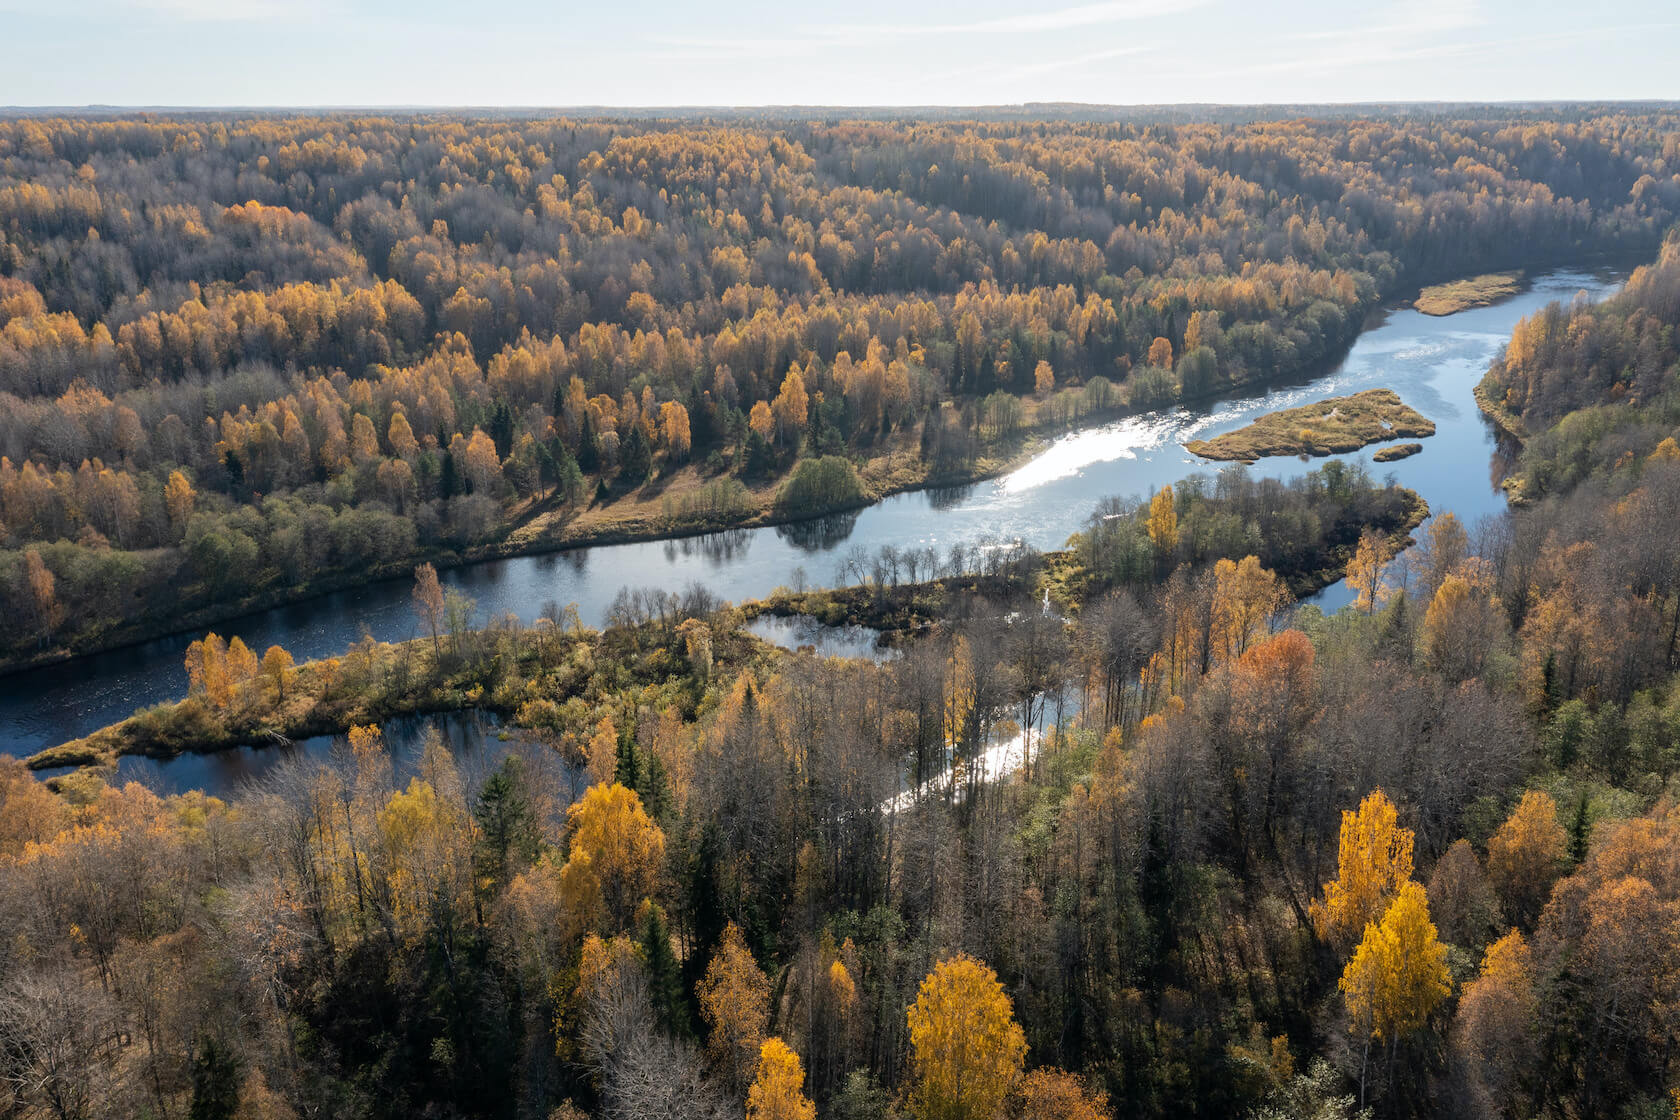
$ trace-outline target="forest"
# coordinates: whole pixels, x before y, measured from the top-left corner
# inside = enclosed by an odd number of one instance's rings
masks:
[[[1465,272],[1654,251],[1680,207],[1674,115],[1659,110],[1473,111],[1277,120],[1235,113],[1197,122],[1148,113],[1126,122],[684,119],[641,121],[429,116],[0,118],[0,611],[27,622],[0,633],[0,660],[11,666],[100,649],[433,563],[799,516],[914,486],[995,472],[1032,432],[1318,370],[1339,355],[1380,303]],[[788,487],[780,480],[804,457],[850,461],[858,481]]]
[[[20,1117],[996,1120],[1201,1117],[1289,1120],[1672,1118],[1680,1095],[1680,350],[1675,121],[1623,111],[1575,118],[1174,123],[328,120],[4,120],[0,447],[0,612],[19,651],[82,648],[164,609],[225,604],[351,567],[411,573],[414,637],[307,662],[198,629],[172,700],[25,761],[0,757],[0,1114]],[[626,589],[595,628],[564,603],[483,621],[437,567],[537,518],[580,519],[686,474],[667,507],[745,511],[760,490],[785,511],[855,503],[883,454],[965,464],[1010,429],[1199,395],[1323,363],[1382,302],[1436,280],[1634,249],[1650,262],[1603,304],[1553,304],[1519,323],[1477,398],[1516,443],[1505,509],[1472,525],[1341,458],[1282,482],[1237,464],[1099,503],[1064,548],[891,549],[846,558],[837,589],[788,588],[746,605],[690,587]],[[115,776],[119,756],[174,753],[338,732],[329,756],[296,756],[229,794],[162,794]],[[746,624],[775,611],[879,627],[890,645],[871,659],[773,647]],[[436,737],[399,769],[382,724],[461,709],[498,715],[495,750],[461,758]],[[1355,600],[1331,614],[1301,599],[1344,578]]]

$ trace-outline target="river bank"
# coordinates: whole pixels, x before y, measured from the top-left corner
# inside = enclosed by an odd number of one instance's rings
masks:
[[[399,562],[328,573],[303,584],[268,588],[240,598],[172,612],[168,618],[147,619],[99,631],[97,639],[22,655],[0,656],[0,679],[41,668],[70,665],[78,660],[176,636],[195,635],[241,617],[305,603],[380,582],[407,579],[418,564],[430,563],[443,572],[495,561],[616,545],[689,540],[730,532],[801,524],[858,511],[899,495],[970,486],[1001,477],[1038,456],[1058,436],[1152,411],[1123,405],[1085,413],[1074,423],[1048,421],[1027,426],[999,441],[965,467],[937,469],[908,450],[913,440],[855,464],[865,492],[855,500],[796,510],[781,507],[776,500],[786,474],[746,490],[754,504],[748,512],[669,514],[666,500],[695,493],[712,481],[690,464],[671,478],[655,480],[611,502],[556,506],[551,502],[521,502],[522,512],[492,539],[465,548],[421,548]]]
[[[962,606],[987,603],[1010,618],[1039,604],[1076,614],[1084,598],[1112,586],[1115,576],[1099,564],[1102,550],[1083,544],[1046,554],[1027,548],[976,555],[984,569],[935,572],[910,559],[910,579],[900,582],[899,556],[886,548],[871,564],[871,577],[860,585],[828,590],[778,590],[741,606],[679,605],[675,596],[646,600],[600,631],[546,616],[530,627],[493,621],[480,630],[449,623],[444,632],[392,643],[364,637],[342,654],[293,666],[288,659],[240,662],[217,638],[199,642],[189,652],[191,692],[28,757],[31,770],[112,769],[125,756],[163,758],[333,735],[396,718],[475,709],[534,731],[570,728],[571,742],[587,737],[592,718],[563,713],[625,687],[621,665],[651,677],[686,676],[704,686],[717,667],[738,667],[770,653],[770,646],[749,627],[762,616],[802,616],[828,627],[899,637],[931,629]],[[1351,485],[1323,512],[1323,538],[1291,545],[1303,562],[1276,570],[1293,595],[1301,598],[1339,578],[1362,535],[1375,529],[1398,551],[1429,511],[1417,493],[1365,483]],[[1184,511],[1191,520],[1205,509],[1218,518],[1226,503],[1255,500],[1253,490],[1242,499],[1192,498]],[[1142,574],[1132,588],[1142,598],[1177,566],[1175,561]],[[1199,568],[1236,557],[1195,551],[1181,557]],[[52,776],[57,788],[74,791],[80,770]],[[1344,472],[1325,470],[1321,486],[1334,490]],[[1142,534],[1143,512],[1136,512],[1134,530]],[[694,694],[678,707],[694,707],[701,699]]]
[[[1184,442],[1236,429],[1266,413],[1368,388],[1392,387],[1439,426],[1424,452],[1397,463],[1375,464],[1368,449],[1342,459],[1417,492],[1437,511],[1450,508],[1468,523],[1505,508],[1505,497],[1490,477],[1500,441],[1495,428],[1484,420],[1470,393],[1520,317],[1584,288],[1594,299],[1617,289],[1621,275],[1562,272],[1535,276],[1528,290],[1499,304],[1437,319],[1400,307],[1375,316],[1339,365],[1318,376],[1198,406],[1162,408],[1090,425],[1066,434],[1042,433],[990,481],[902,492],[861,509],[795,522],[692,536],[544,552],[453,566],[442,572],[443,583],[478,602],[477,620],[508,613],[531,622],[548,602],[576,602],[585,625],[603,624],[620,589],[657,587],[680,590],[695,582],[717,597],[737,602],[765,598],[777,587],[804,589],[864,581],[850,560],[890,547],[948,557],[1017,541],[1043,552],[1061,549],[1109,496],[1144,496],[1199,472],[1211,477],[1219,467],[1185,452]],[[0,751],[22,757],[121,720],[137,710],[179,695],[186,683],[181,663],[188,635],[177,635],[15,675],[0,686]],[[408,569],[396,577],[214,624],[219,632],[259,651],[278,643],[302,662],[341,654],[366,631],[382,642],[418,636]],[[1307,469],[1298,459],[1264,459],[1247,470],[1254,478],[1287,481]],[[1313,598],[1327,611],[1352,598],[1337,582]]]
[[[1209,393],[1183,397],[1170,404],[1138,404],[1122,400],[1124,388],[1115,385],[1116,404],[1082,413],[1074,420],[1043,418],[1053,400],[1022,396],[1023,426],[1007,436],[996,437],[967,465],[937,470],[920,458],[918,439],[901,431],[877,454],[851,456],[865,490],[857,500],[810,509],[788,510],[775,501],[786,474],[743,488],[751,507],[715,513],[670,513],[669,504],[734,475],[706,476],[694,462],[606,502],[581,505],[528,500],[509,507],[511,518],[489,539],[464,548],[424,547],[396,562],[327,573],[299,585],[269,586],[240,598],[180,609],[172,604],[167,615],[104,628],[64,647],[0,655],[0,678],[50,666],[69,666],[81,659],[175,637],[193,636],[251,615],[296,606],[384,581],[406,579],[417,564],[431,563],[442,572],[517,558],[618,545],[699,538],[721,533],[795,525],[862,510],[899,495],[965,487],[1003,477],[1044,452],[1059,437],[1171,408],[1201,409],[1246,392],[1321,378],[1345,361],[1357,341],[1407,301],[1370,306],[1363,319],[1316,368],[1239,380]],[[1448,283],[1468,283],[1478,278],[1469,276]],[[1318,455],[1349,450],[1341,446]]]

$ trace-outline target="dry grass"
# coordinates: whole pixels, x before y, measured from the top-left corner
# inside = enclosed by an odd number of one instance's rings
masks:
[[[1422,443],[1403,443],[1382,448],[1373,453],[1373,461],[1385,463],[1404,459],[1421,452],[1423,448]]]
[[[1369,444],[1405,437],[1431,436],[1435,431],[1435,424],[1402,402],[1391,389],[1372,389],[1348,397],[1334,398],[1265,415],[1243,428],[1211,439],[1190,441],[1184,446],[1193,453],[1204,458],[1227,461],[1249,461],[1276,455],[1306,455],[1323,456],[1351,452]]]
[[[1414,302],[1414,307],[1422,313],[1434,316],[1442,316],[1473,308],[1486,306],[1517,293],[1520,289],[1523,277],[1522,272],[1505,272],[1476,276],[1424,288]]]

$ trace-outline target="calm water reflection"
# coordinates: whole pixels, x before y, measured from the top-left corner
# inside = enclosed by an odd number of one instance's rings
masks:
[[[504,730],[494,713],[467,711],[393,719],[381,727],[392,760],[395,783],[401,789],[419,772],[426,736],[434,729],[450,750],[469,789],[474,789],[511,753],[518,753],[527,764],[555,780],[546,788],[581,787],[582,775],[573,774],[553,751],[514,727]],[[138,782],[163,796],[198,789],[225,797],[293,762],[301,760],[327,763],[347,758],[348,746],[344,735],[314,737],[291,743],[249,745],[207,754],[187,754],[164,760],[135,756],[120,758],[113,781],[117,783]],[[40,771],[41,777],[49,777],[64,770]]]
[[[1541,276],[1524,293],[1497,305],[1435,319],[1410,310],[1393,311],[1361,335],[1342,364],[1318,379],[1192,409],[1174,408],[1070,434],[1005,478],[951,490],[901,495],[855,513],[800,525],[737,531],[680,540],[609,546],[484,563],[444,573],[444,581],[478,600],[481,615],[507,611],[533,619],[547,601],[577,603],[584,622],[599,623],[621,587],[679,588],[698,581],[731,601],[759,597],[778,587],[832,583],[840,557],[854,548],[951,546],[1019,540],[1043,550],[1060,546],[1103,496],[1145,493],[1197,470],[1216,469],[1183,450],[1182,441],[1232,430],[1267,411],[1373,387],[1390,387],[1439,426],[1420,455],[1373,469],[1421,492],[1434,510],[1453,509],[1468,522],[1500,508],[1504,500],[1490,476],[1496,444],[1492,427],[1479,415],[1470,392],[1519,319],[1553,299],[1600,298],[1620,285],[1621,274],[1562,271]],[[182,654],[192,635],[182,635],[0,680],[0,751],[21,755],[78,736],[185,690]],[[301,660],[342,652],[365,628],[382,641],[416,636],[407,580],[393,580],[230,621],[216,629],[259,650],[280,643]],[[1314,466],[1296,459],[1271,459],[1254,466],[1255,473],[1288,478]],[[1320,604],[1331,611],[1352,597],[1342,584],[1322,594]],[[1345,458],[1371,464],[1369,450]]]
[[[767,641],[785,649],[794,650],[809,648],[821,656],[851,658],[866,658],[877,661],[891,660],[898,651],[881,644],[881,633],[873,628],[856,625],[828,626],[810,616],[800,615],[786,617],[763,615],[747,624],[746,629]]]

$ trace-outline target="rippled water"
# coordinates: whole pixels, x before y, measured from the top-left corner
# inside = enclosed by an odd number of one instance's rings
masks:
[[[1393,464],[1370,464],[1370,449],[1348,456],[1421,492],[1434,510],[1453,509],[1468,522],[1500,508],[1494,431],[1476,409],[1471,390],[1519,320],[1549,301],[1584,292],[1597,299],[1620,286],[1621,273],[1561,271],[1539,276],[1527,291],[1497,305],[1435,319],[1410,310],[1395,310],[1360,335],[1344,361],[1322,377],[1197,408],[1173,408],[1068,434],[1010,475],[973,486],[900,495],[855,513],[795,525],[728,532],[681,540],[597,547],[478,564],[443,573],[444,581],[478,600],[481,614],[509,611],[531,620],[547,601],[577,603],[584,622],[599,623],[620,588],[646,586],[678,589],[697,581],[735,602],[762,596],[779,586],[833,584],[842,557],[853,548],[950,546],[1019,540],[1041,549],[1060,547],[1104,496],[1142,494],[1194,471],[1218,469],[1183,450],[1183,440],[1231,431],[1263,413],[1327,396],[1386,386],[1438,424],[1423,453]],[[184,691],[183,649],[193,635],[181,635],[0,679],[0,751],[20,756],[82,734]],[[239,635],[255,650],[281,643],[300,660],[342,652],[365,629],[383,641],[417,636],[406,580],[392,580],[229,621],[216,628],[223,636]],[[1317,464],[1286,458],[1264,460],[1251,469],[1260,474],[1288,478]],[[1351,598],[1340,584],[1321,595],[1321,604],[1332,610]]]

